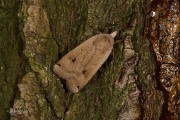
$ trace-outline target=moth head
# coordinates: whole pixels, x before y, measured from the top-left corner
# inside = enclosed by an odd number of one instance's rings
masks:
[[[58,61],[53,67],[53,72],[61,78],[66,79],[66,71],[63,70],[63,63],[62,65],[60,61]]]
[[[57,73],[58,75],[59,67],[56,63],[53,67],[53,71],[56,75]]]

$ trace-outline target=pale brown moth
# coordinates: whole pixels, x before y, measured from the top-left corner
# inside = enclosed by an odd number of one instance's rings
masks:
[[[53,69],[54,73],[58,75],[58,76],[66,81],[66,83],[67,89],[74,93],[76,93],[84,87],[90,80],[95,74],[98,70],[103,64],[106,60],[110,54],[112,50],[114,43],[114,37],[116,36],[117,32],[116,30],[115,32],[114,32],[110,34],[99,34],[92,37],[87,40],[68,53],[63,57],[54,65]]]

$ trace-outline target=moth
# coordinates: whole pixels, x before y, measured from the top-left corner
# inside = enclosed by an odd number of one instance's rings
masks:
[[[72,93],[76,93],[80,91],[91,79],[107,59],[111,52],[113,48],[114,42],[114,37],[116,36],[117,32],[116,30],[115,32],[114,32],[110,34],[99,34],[92,37],[87,40],[72,50],[59,60],[53,67],[53,72],[66,81],[66,85],[67,89],[71,91]]]

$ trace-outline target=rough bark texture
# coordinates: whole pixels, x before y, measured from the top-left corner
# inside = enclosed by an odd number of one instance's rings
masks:
[[[167,119],[178,120],[180,115],[180,111],[177,107],[175,113],[170,112],[167,105],[170,98],[166,98],[168,92],[163,89],[157,74],[159,70],[156,57],[149,36],[144,34],[146,29],[152,26],[145,26],[149,20],[148,15],[152,12],[145,12],[152,9],[150,3],[143,0],[21,0],[1,0],[0,3],[0,119],[4,120],[8,119],[17,120],[79,120],[133,120],[137,119],[146,120],[163,120]],[[88,38],[99,33],[110,33],[115,30],[119,30],[119,33],[115,39],[122,41],[114,45],[114,48],[109,58],[85,88],[75,95],[66,90],[63,81],[52,72],[52,65],[64,55]],[[179,90],[176,86],[177,95],[174,99],[179,106]],[[179,1],[175,0],[170,2],[176,2],[179,6]],[[180,28],[178,27],[177,32],[179,37]],[[167,110],[170,115],[171,117],[166,116]],[[164,3],[164,1],[160,1],[160,5]],[[177,82],[180,78],[178,75]],[[180,16],[178,11],[177,16]],[[179,61],[177,65],[179,68]],[[179,51],[177,59],[180,53]]]

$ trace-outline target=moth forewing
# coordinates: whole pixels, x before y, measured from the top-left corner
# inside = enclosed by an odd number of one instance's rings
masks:
[[[87,40],[68,53],[63,57],[54,65],[53,70],[55,74],[56,74],[63,79],[66,80],[66,85],[69,90],[74,93],[76,93],[84,87],[90,80],[102,65],[106,60],[110,54],[112,50],[114,42],[114,37],[115,37],[117,33],[116,31],[110,34],[99,34],[92,37]]]

